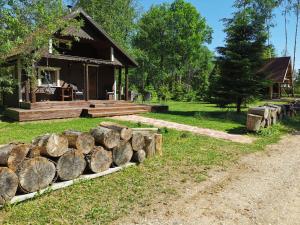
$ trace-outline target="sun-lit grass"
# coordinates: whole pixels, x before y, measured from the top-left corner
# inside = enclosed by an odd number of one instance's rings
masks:
[[[225,168],[242,155],[257,151],[262,151],[266,145],[276,142],[284,134],[294,129],[300,128],[300,122],[299,117],[286,121],[267,130],[257,136],[258,140],[252,144],[242,144],[225,141],[202,136],[197,136],[187,132],[182,132],[166,129],[161,130],[164,136],[164,156],[149,159],[141,165],[128,168],[116,174],[90,181],[81,182],[65,189],[45,194],[37,198],[20,204],[7,206],[0,211],[0,224],[108,224],[121,217],[132,213],[140,215],[148,211],[150,205],[163,202],[168,202],[180,197],[180,193],[192,185],[197,185],[207,178],[207,171],[211,168],[218,166]],[[23,141],[28,142],[37,135],[49,132],[61,132],[67,129],[75,129],[86,131],[95,126],[104,119],[73,119],[69,120],[61,120],[25,123],[14,123],[0,122],[0,143],[6,143],[12,141]],[[179,104],[173,103],[172,109],[179,111],[195,110],[200,104]],[[236,122],[229,119],[227,123],[233,126],[242,126],[242,122]],[[203,110],[210,112],[216,110],[210,106],[203,106]],[[139,126],[137,124],[123,123],[133,127]],[[225,120],[221,118],[220,123]],[[213,120],[212,124],[218,122]],[[186,118],[181,115],[181,119]]]
[[[169,112],[165,113],[148,113],[144,116],[175,122],[182,123],[195,126],[214,129],[236,134],[247,134],[245,127],[248,107],[244,107],[241,114],[237,114],[234,107],[222,108],[217,107],[213,104],[202,102],[195,103],[179,102],[168,102],[166,103],[169,107]],[[249,107],[253,106],[264,105],[267,101],[259,102],[252,103]],[[285,102],[276,102],[276,104],[281,104]]]

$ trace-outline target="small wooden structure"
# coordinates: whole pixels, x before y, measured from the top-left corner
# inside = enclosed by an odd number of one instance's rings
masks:
[[[130,94],[128,86],[128,77],[129,69],[137,67],[137,62],[131,57],[118,45],[114,41],[86,12],[79,8],[65,17],[82,21],[84,25],[78,28],[67,27],[63,32],[57,31],[49,41],[49,45],[45,49],[41,49],[42,57],[38,62],[33,63],[34,76],[29,76],[23,67],[20,55],[23,54],[26,48],[21,47],[13,54],[5,58],[7,62],[5,66],[9,66],[18,85],[15,88],[13,94],[5,94],[2,100],[2,104],[8,107],[4,113],[6,117],[19,121],[29,121],[78,117],[82,116],[91,117],[104,117],[109,116],[134,114],[148,112],[152,110],[151,106],[133,104],[129,102],[130,98]]]
[[[84,22],[82,27],[76,29],[71,27],[64,30],[64,32],[57,31],[49,41],[49,45],[38,62],[33,63],[36,81],[34,86],[30,76],[27,75],[22,65],[21,58],[18,56],[23,53],[23,48],[7,58],[6,60],[13,70],[18,84],[13,94],[7,94],[3,96],[3,104],[9,107],[20,108],[26,103],[31,103],[51,101],[102,100],[129,100],[128,79],[129,68],[137,67],[137,62],[131,57],[118,45],[114,41],[86,12],[80,8],[70,13],[66,18],[76,19]]]
[[[278,58],[273,58],[269,60],[268,61],[259,72],[265,74],[267,79],[268,80],[272,83],[268,89],[268,95],[270,99],[276,99],[281,98],[283,94],[287,95],[288,96],[293,96],[294,94],[293,81],[294,83],[294,77],[292,69],[292,62],[291,57],[276,57]]]

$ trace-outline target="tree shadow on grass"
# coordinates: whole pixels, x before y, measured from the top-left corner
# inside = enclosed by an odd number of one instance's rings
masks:
[[[283,124],[287,127],[294,130],[299,131],[300,131],[300,115],[295,116],[297,117],[283,119],[282,121],[282,125]]]
[[[169,111],[161,114],[166,115],[179,116],[196,119],[216,122],[223,123],[231,123],[238,124],[236,125],[239,126],[225,131],[231,134],[246,134],[247,132],[245,125],[247,116],[246,112],[239,113],[239,114],[234,111]]]

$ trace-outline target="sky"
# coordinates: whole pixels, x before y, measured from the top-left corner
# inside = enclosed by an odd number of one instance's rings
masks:
[[[223,31],[224,28],[221,19],[230,17],[234,9],[232,7],[234,0],[186,0],[193,4],[198,10],[202,16],[206,18],[208,25],[213,28],[214,31],[212,43],[208,47],[213,51],[215,51],[215,48],[224,44],[225,33]],[[276,26],[272,30],[271,43],[275,46],[277,55],[281,56],[285,46],[284,23],[284,18],[281,14],[281,10],[279,8],[275,13],[274,21]],[[289,55],[293,55],[295,24],[296,21],[294,16],[289,19],[288,29],[289,35],[288,45],[289,43],[288,49]],[[146,11],[154,4],[159,4],[165,2],[172,2],[172,0],[139,0],[140,6]],[[300,69],[300,33],[298,38],[299,44],[297,49],[296,68]]]

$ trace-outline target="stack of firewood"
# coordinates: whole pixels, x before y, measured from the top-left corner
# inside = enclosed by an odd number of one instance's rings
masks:
[[[157,155],[162,155],[162,135],[157,133],[158,129],[154,128],[145,129],[141,128],[133,129],[117,124],[108,122],[103,122],[97,127],[93,129],[88,133],[84,133],[76,131],[66,131],[61,134],[48,134],[35,138],[31,144],[17,143],[13,143],[0,147],[0,206],[11,200],[18,193],[32,193],[46,188],[54,182],[74,180],[84,174],[104,172],[112,167],[120,167],[125,165],[130,162],[141,163],[147,158]]]
[[[266,105],[249,109],[248,111],[247,120],[247,130],[249,131],[256,132],[264,128],[270,127],[271,126],[277,123],[277,122],[285,117],[292,117],[296,115],[296,111],[294,108],[293,104],[278,105],[270,104],[266,104]]]

